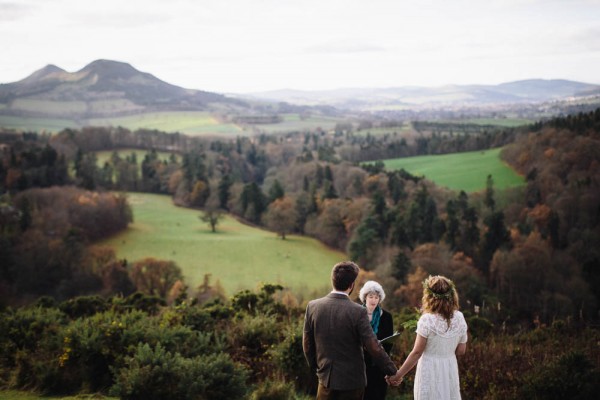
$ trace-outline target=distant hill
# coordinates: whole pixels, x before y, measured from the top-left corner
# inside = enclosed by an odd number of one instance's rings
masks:
[[[0,85],[0,126],[20,130],[58,131],[67,127],[80,127],[88,125],[101,125],[124,126],[135,130],[139,127],[196,134],[237,134],[241,132],[251,132],[297,130],[328,126],[334,123],[329,120],[325,125],[319,118],[354,118],[357,112],[381,112],[384,117],[437,119],[440,110],[449,110],[460,116],[496,114],[501,105],[515,105],[519,110],[527,106],[534,109],[526,115],[519,111],[517,117],[535,119],[546,116],[538,112],[538,103],[576,98],[593,98],[592,103],[600,103],[600,85],[563,80],[546,80],[536,79],[505,83],[498,85],[450,85],[439,87],[346,88],[338,90],[317,91],[282,90],[249,94],[221,94],[179,87],[160,80],[152,74],[140,71],[127,63],[108,60],[95,60],[77,72],[69,72],[55,65],[48,65],[19,81]],[[567,101],[554,112],[551,106],[542,107],[549,116],[568,111],[571,104]],[[444,118],[454,117],[445,113]]]
[[[542,102],[580,96],[597,95],[600,90],[600,85],[590,84],[565,80],[551,80],[533,79],[493,85],[449,85],[438,87],[423,87],[413,86],[389,88],[348,88],[335,90],[319,91],[280,90],[247,94],[247,98],[258,99],[269,101],[283,101],[295,104],[317,105],[324,104],[347,109],[377,109],[428,106],[460,106],[506,104]]]
[[[78,71],[70,73],[54,65],[48,65],[20,81],[0,85],[0,113],[5,115],[85,118],[114,116],[156,111],[210,111],[214,109],[243,108],[248,107],[247,102],[219,94],[199,90],[185,89],[165,82],[148,73],[142,72],[126,63],[107,60],[96,60]]]

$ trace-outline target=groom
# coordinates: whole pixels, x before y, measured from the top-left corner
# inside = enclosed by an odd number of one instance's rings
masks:
[[[303,334],[303,351],[311,370],[316,370],[319,382],[317,400],[333,399],[362,400],[366,382],[365,365],[363,355],[363,347],[386,375],[390,376],[395,375],[397,369],[378,341],[371,327],[365,308],[350,300],[349,295],[353,291],[355,282],[359,272],[359,267],[351,261],[345,261],[334,265],[331,276],[333,291],[326,296],[309,302],[306,310]]]

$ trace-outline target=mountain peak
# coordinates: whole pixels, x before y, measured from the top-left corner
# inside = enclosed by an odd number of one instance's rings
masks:
[[[80,70],[80,72],[94,73],[106,78],[116,78],[114,77],[128,78],[134,75],[144,74],[129,64],[124,62],[103,59],[99,59],[90,63]]]
[[[34,72],[30,75],[22,80],[21,82],[26,84],[38,82],[50,78],[54,78],[61,74],[66,73],[64,69],[58,67],[52,64],[49,64],[44,67]]]

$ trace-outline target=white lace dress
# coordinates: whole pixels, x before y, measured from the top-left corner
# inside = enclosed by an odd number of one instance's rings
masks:
[[[463,314],[459,311],[455,311],[449,327],[446,320],[438,314],[425,313],[419,319],[416,332],[421,336],[427,339],[426,347],[417,365],[414,386],[414,400],[456,400],[461,399],[458,367],[455,352],[458,343],[467,343],[467,326]]]

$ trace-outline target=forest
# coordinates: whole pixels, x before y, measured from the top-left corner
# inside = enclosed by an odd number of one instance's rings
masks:
[[[176,398],[300,398],[314,391],[314,379],[303,360],[300,343],[303,305],[269,283],[256,292],[244,291],[226,299],[208,280],[196,288],[189,288],[177,266],[168,260],[145,259],[132,263],[117,258],[113,250],[93,245],[95,241],[127,227],[133,216],[123,192],[169,193],[177,205],[201,209],[207,214],[227,212],[248,223],[266,227],[285,240],[287,234],[306,234],[345,252],[364,269],[360,280],[377,279],[389,294],[385,306],[393,313],[396,327],[404,332],[393,352],[398,363],[410,352],[422,280],[429,274],[444,274],[455,281],[470,331],[470,348],[460,364],[462,390],[466,398],[592,398],[600,380],[600,354],[597,348],[600,292],[600,108],[596,111],[565,116],[521,128],[490,129],[486,126],[448,132],[433,124],[419,124],[420,135],[408,138],[393,131],[381,135],[359,134],[354,124],[339,124],[331,133],[321,130],[229,139],[192,137],[156,131],[95,127],[63,131],[54,135],[0,131],[1,154],[0,171],[0,304],[2,308],[0,387],[35,389],[45,394],[101,392],[127,398],[161,398],[161,393],[171,393]],[[478,193],[453,192],[403,170],[387,171],[377,159],[486,149],[503,146],[502,159],[526,178],[524,187],[497,191],[491,175],[485,183],[486,189]],[[109,161],[98,166],[95,151],[115,150]],[[160,160],[156,151],[173,152],[171,159]],[[147,150],[140,160],[126,149]],[[410,378],[395,396],[410,392]]]

